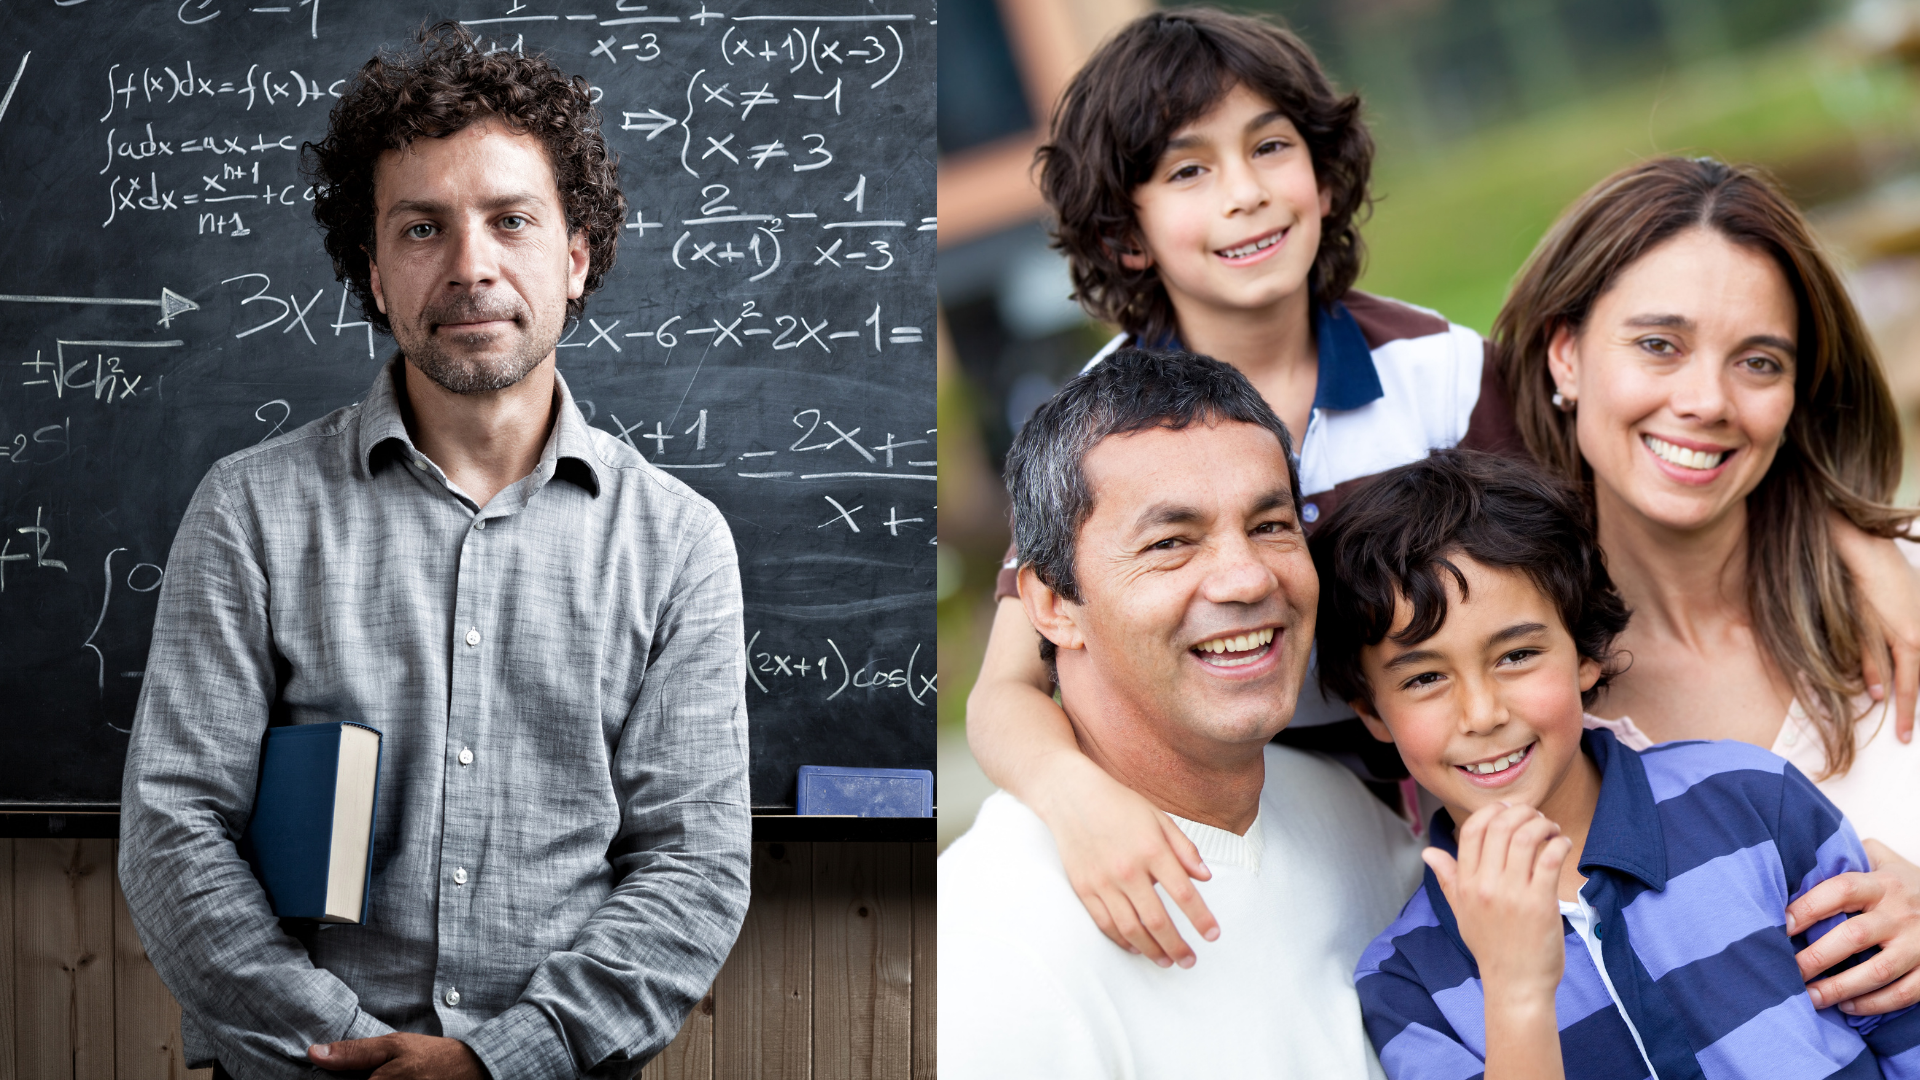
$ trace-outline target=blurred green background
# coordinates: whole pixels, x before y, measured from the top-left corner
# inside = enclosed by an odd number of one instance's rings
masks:
[[[1436,309],[1457,323],[1488,331],[1519,265],[1562,209],[1595,181],[1624,164],[1658,154],[1704,154],[1767,168],[1805,208],[1841,266],[1880,347],[1912,437],[1920,396],[1920,105],[1909,60],[1920,55],[1920,11],[1904,0],[1853,3],[1774,0],[1277,0],[1221,6],[1274,16],[1307,39],[1340,85],[1361,92],[1378,146],[1373,185],[1376,212],[1363,229],[1370,254],[1360,288]],[[982,790],[961,742],[965,705],[991,618],[992,578],[1007,540],[997,469],[1018,422],[1113,332],[1087,323],[1066,300],[1067,280],[1037,221],[941,247],[940,504],[941,829],[943,841],[964,827]],[[988,84],[1020,67],[975,60],[999,47],[1018,58],[1023,47],[991,0],[950,0],[942,6],[942,158],[1018,130],[1046,109],[1019,106]],[[1008,0],[1086,14],[1072,0]],[[1913,469],[1902,501],[1914,502]]]

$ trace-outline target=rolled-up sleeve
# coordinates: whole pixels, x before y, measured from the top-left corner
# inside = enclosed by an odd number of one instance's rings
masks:
[[[608,854],[618,884],[580,930],[569,950],[552,954],[536,968],[517,1003],[462,1037],[497,1077],[560,1078],[581,1075],[627,1075],[672,1040],[689,1009],[706,993],[738,935],[748,901],[750,836],[742,601],[733,541],[719,513],[708,507],[702,537],[688,546],[653,622],[645,671],[613,756],[613,780],[621,811],[620,829]]]
[[[145,679],[133,726],[122,790],[120,876],[130,912],[153,964],[211,1046],[188,1046],[189,1065],[204,1065],[212,1054],[237,1075],[265,1077],[325,1075],[306,1063],[305,1050],[312,1043],[385,1034],[390,1027],[361,1010],[355,993],[331,972],[314,967],[305,948],[280,928],[263,889],[236,847],[252,810],[259,752],[277,685],[267,614],[267,588],[254,531],[236,509],[220,468],[202,481],[175,539],[164,578]]]

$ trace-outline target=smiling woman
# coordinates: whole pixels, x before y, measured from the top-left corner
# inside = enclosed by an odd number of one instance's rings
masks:
[[[1625,170],[1595,186],[1543,240],[1521,274],[1494,330],[1495,349],[1514,393],[1516,419],[1536,458],[1591,493],[1603,542],[1637,617],[1621,644],[1637,658],[1605,704],[1609,715],[1628,714],[1653,738],[1736,737],[1771,747],[1796,698],[1818,733],[1828,776],[1845,775],[1855,760],[1862,664],[1873,648],[1862,601],[1832,542],[1829,518],[1835,511],[1863,532],[1898,535],[1914,515],[1888,505],[1899,475],[1900,438],[1895,410],[1873,346],[1844,290],[1795,209],[1763,177],[1710,160],[1657,159]],[[1724,635],[1704,630],[1704,612],[1725,612]],[[1685,596],[1684,581],[1705,595]]]

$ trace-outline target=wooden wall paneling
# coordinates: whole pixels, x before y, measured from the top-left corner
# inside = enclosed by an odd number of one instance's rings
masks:
[[[937,1073],[936,1038],[936,956],[937,952],[936,891],[936,844],[912,843],[912,1073],[913,1080],[935,1080]]]
[[[15,840],[0,837],[0,1080],[16,1080],[15,992],[17,969],[14,944],[13,860]]]
[[[112,1080],[115,1075],[114,926],[114,842],[110,840],[44,840],[16,840],[14,877],[16,981],[16,1068],[20,1076],[39,1080]]]
[[[911,845],[894,843],[815,844],[814,863],[814,1080],[896,1080],[911,1074],[912,952]]]
[[[181,1008],[165,986],[146,953],[135,928],[115,874],[114,879],[114,975],[117,1076],[122,1080],[211,1080],[212,1070],[188,1070],[185,1065],[180,1028]]]
[[[713,1080],[809,1080],[813,1073],[811,1048],[814,1000],[813,875],[815,843],[754,843],[752,855],[751,901],[739,939],[717,978],[713,992]]]
[[[713,1065],[715,996],[711,988],[689,1015],[675,1039],[641,1070],[640,1080],[712,1080],[714,1073]]]

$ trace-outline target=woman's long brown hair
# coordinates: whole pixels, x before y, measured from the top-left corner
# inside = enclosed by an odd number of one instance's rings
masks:
[[[1620,170],[1585,193],[1548,232],[1521,271],[1493,330],[1494,358],[1512,391],[1518,428],[1535,458],[1585,490],[1591,506],[1593,480],[1577,446],[1574,415],[1553,406],[1548,344],[1561,327],[1578,333],[1598,298],[1640,256],[1685,230],[1701,227],[1773,258],[1792,288],[1798,312],[1796,395],[1784,442],[1767,474],[1748,497],[1747,602],[1758,638],[1779,670],[1788,674],[1804,707],[1821,731],[1829,776],[1844,774],[1853,762],[1863,659],[1886,646],[1862,627],[1860,595],[1833,547],[1828,512],[1837,510],[1864,531],[1883,537],[1903,535],[1917,513],[1889,505],[1902,467],[1898,415],[1873,345],[1842,284],[1795,206],[1756,170],[1707,159],[1659,158]]]

